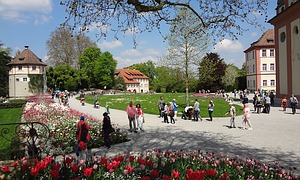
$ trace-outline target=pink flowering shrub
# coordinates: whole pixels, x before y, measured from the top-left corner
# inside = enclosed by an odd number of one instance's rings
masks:
[[[74,152],[74,149],[77,143],[76,136],[76,125],[81,115],[85,115],[85,121],[89,123],[91,128],[90,133],[91,137],[91,141],[88,142],[88,148],[97,148],[104,145],[102,134],[102,120],[96,118],[92,116],[82,113],[71,108],[66,107],[54,102],[50,95],[38,95],[29,97],[30,104],[29,102],[24,109],[22,121],[28,122],[32,122],[37,121],[46,124],[50,130],[50,139],[46,144],[42,144],[41,148],[43,155],[58,155],[64,153],[62,152],[69,153]],[[128,141],[127,134],[120,131],[117,124],[112,124],[117,131],[111,134],[112,138],[112,142],[114,144],[123,142]],[[36,129],[39,131],[45,131],[45,129]],[[45,132],[37,132],[42,134]]]
[[[201,151],[168,151],[164,152],[159,150],[155,150],[132,154],[126,158],[125,155],[117,155],[111,158],[100,156],[93,156],[87,160],[78,162],[72,158],[64,156],[62,160],[56,161],[51,157],[44,157],[41,161],[24,159],[15,162],[9,165],[2,166],[1,171],[4,178],[13,179],[49,179],[50,177],[53,179],[132,179],[151,180],[158,179],[168,180],[183,179],[189,180],[216,179],[224,180],[235,179],[289,179],[299,179],[299,177],[292,174],[292,171],[285,170],[276,162],[272,165],[267,165],[251,159],[242,160],[237,157],[232,157],[221,155],[217,155],[213,153],[204,153]]]

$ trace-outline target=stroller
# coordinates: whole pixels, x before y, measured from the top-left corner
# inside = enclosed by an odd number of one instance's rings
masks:
[[[191,120],[192,119],[193,111],[193,107],[192,106],[188,106],[188,108],[187,106],[183,112],[182,110],[182,115],[181,119],[187,120]]]

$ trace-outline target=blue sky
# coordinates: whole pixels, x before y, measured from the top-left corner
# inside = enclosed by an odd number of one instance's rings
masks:
[[[50,37],[50,33],[56,29],[64,20],[66,15],[64,6],[59,5],[60,0],[0,0],[0,42],[4,43],[5,47],[10,47],[13,51],[11,55],[14,56],[17,50],[23,51],[25,45],[29,45],[29,48],[40,58],[44,61],[46,61],[48,57],[47,55],[46,42]],[[95,41],[102,52],[109,51],[118,62],[117,68],[122,68],[137,63],[141,63],[150,60],[156,63],[160,57],[165,55],[166,53],[167,44],[156,30],[150,33],[146,33],[138,34],[136,38],[138,45],[135,49],[133,46],[133,42],[131,34],[120,35],[118,41],[112,37],[109,37],[104,40],[103,39],[97,40],[94,34],[97,33],[97,29],[91,29],[90,33],[86,34],[88,36],[94,41]],[[225,61],[227,63],[231,63],[241,68],[244,61],[244,55],[243,51],[249,47],[251,43],[257,40],[262,35],[263,31],[261,29],[249,26],[247,32],[236,41],[232,41],[230,38],[218,43],[213,47],[211,47],[211,51],[218,52]],[[268,13],[268,17],[269,19],[275,16],[276,0],[269,0]],[[267,31],[267,29],[273,28],[273,26],[264,22],[264,18],[263,16],[261,22]]]

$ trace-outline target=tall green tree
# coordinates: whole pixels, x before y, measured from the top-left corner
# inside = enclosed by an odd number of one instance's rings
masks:
[[[47,86],[50,88],[54,89],[74,91],[78,90],[79,82],[80,84],[80,79],[78,78],[78,74],[76,69],[67,64],[60,64],[54,67],[55,68],[51,67],[47,68],[46,72],[47,74]]]
[[[220,55],[217,53],[207,53],[202,59],[201,63],[199,65],[199,88],[202,89],[209,89],[209,90],[214,92],[218,90],[224,89],[224,87],[222,83],[222,77],[225,75],[226,65],[223,58],[220,58]]]
[[[0,43],[0,83],[0,97],[6,97],[8,95],[9,91],[9,67],[6,65],[10,62],[11,58],[9,55],[11,51],[11,49],[9,48],[5,48],[4,49],[3,44]]]
[[[112,87],[114,82],[114,72],[116,68],[117,64],[117,61],[113,59],[113,57],[111,53],[107,52],[102,53],[100,49],[96,47],[90,47],[85,50],[79,58],[79,61],[80,71],[88,77],[88,82],[89,88],[102,88],[105,86],[108,88]]]
[[[152,83],[156,75],[155,72],[155,63],[149,60],[149,61],[142,63],[135,64],[131,66],[125,68],[125,69],[129,69],[133,70],[134,69],[138,70],[144,74],[145,75],[149,77],[149,81],[150,87],[151,90]]]
[[[224,86],[224,89],[227,91],[233,91],[233,90],[238,88],[238,84],[237,80],[239,71],[238,67],[234,66],[233,64],[229,64],[229,66],[228,64],[225,71],[225,75],[222,78],[222,82]]]
[[[72,67],[77,68],[78,60],[79,57],[83,51],[87,48],[92,46],[96,46],[96,43],[91,41],[90,38],[82,34],[72,34],[73,32],[68,28],[57,28],[55,31],[51,32],[50,37],[47,41],[46,44],[49,58],[48,61],[51,65],[55,66],[59,64],[68,64]]]
[[[196,67],[195,65],[199,64],[204,51],[206,51],[208,47],[208,39],[205,35],[206,28],[197,26],[196,23],[199,19],[192,13],[186,8],[180,8],[178,14],[177,18],[171,22],[170,33],[167,38],[169,44],[168,53],[164,58],[164,63],[168,66],[181,69],[184,74],[184,82],[186,97],[186,106],[189,102],[189,86],[190,74],[196,73]]]

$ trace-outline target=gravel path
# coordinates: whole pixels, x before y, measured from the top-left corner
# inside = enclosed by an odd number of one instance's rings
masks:
[[[229,154],[230,155],[238,155],[244,158],[247,157],[256,159],[267,164],[278,160],[283,167],[293,166],[300,170],[300,140],[298,139],[300,134],[300,110],[297,114],[293,115],[289,107],[285,113],[280,107],[271,107],[271,114],[258,114],[252,111],[250,119],[254,130],[241,130],[242,116],[236,117],[236,124],[238,127],[232,129],[228,128],[230,118],[213,118],[213,121],[207,121],[204,116],[203,121],[195,122],[187,120],[178,119],[175,124],[166,124],[156,115],[145,114],[145,119],[146,123],[144,124],[145,132],[131,133],[128,134],[131,141],[125,143],[114,145],[108,150],[103,147],[91,150],[95,154],[109,156],[120,153],[130,154],[128,153],[143,151],[147,149],[176,150],[183,149],[187,150],[196,149],[200,149],[204,151]],[[73,97],[70,100],[70,107],[75,109],[81,112],[89,114],[98,118],[102,119],[102,115],[105,110],[102,106],[98,109],[93,108],[93,105],[88,104],[81,106],[80,102]],[[125,111],[110,109],[112,123],[119,124],[122,129],[126,132],[129,126]],[[251,109],[253,110],[252,104],[249,104]]]

